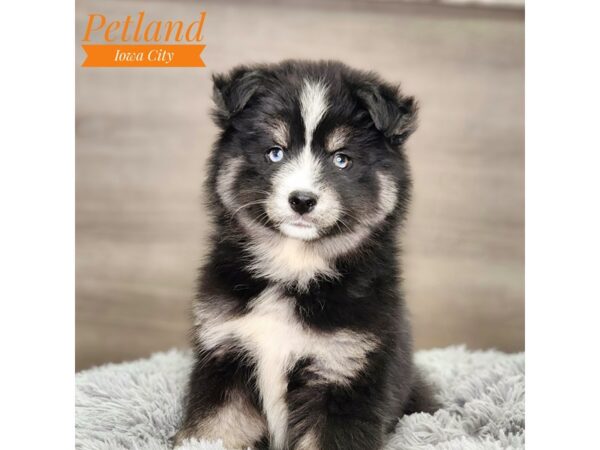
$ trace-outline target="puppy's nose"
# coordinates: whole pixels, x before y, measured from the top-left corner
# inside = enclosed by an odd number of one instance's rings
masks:
[[[309,192],[301,191],[295,191],[290,194],[288,201],[291,207],[294,211],[300,214],[304,214],[309,212],[313,210],[317,203],[317,197],[313,194]]]

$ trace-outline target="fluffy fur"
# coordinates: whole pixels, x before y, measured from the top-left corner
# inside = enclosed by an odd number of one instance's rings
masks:
[[[378,450],[400,416],[418,411],[432,411],[436,409],[427,385],[413,366],[410,329],[399,284],[400,274],[396,233],[404,218],[410,194],[410,176],[402,144],[415,129],[416,107],[414,100],[375,76],[335,62],[308,62],[288,61],[277,65],[241,67],[214,79],[215,119],[221,130],[210,160],[206,189],[215,223],[213,246],[201,273],[194,309],[195,325],[193,332],[195,363],[190,380],[185,419],[175,438],[176,445],[190,438],[220,439],[229,449],[314,450]]]
[[[524,448],[525,420],[525,361],[524,354],[506,354],[494,351],[469,351],[462,347],[449,348],[417,352],[415,358],[418,365],[439,388],[437,396],[443,407],[434,414],[411,414],[400,419],[384,450],[503,450]],[[75,445],[78,450],[168,450],[170,438],[181,424],[186,398],[188,377],[193,364],[192,354],[188,350],[154,354],[151,358],[120,364],[111,364],[81,372],[76,375],[75,399],[76,403]],[[222,443],[192,439],[182,444],[182,450],[225,450]]]

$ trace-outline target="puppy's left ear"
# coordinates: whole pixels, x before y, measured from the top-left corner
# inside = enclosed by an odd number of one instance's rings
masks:
[[[395,147],[400,147],[416,129],[417,125],[418,106],[416,100],[412,97],[402,95],[398,87],[392,86],[382,82],[370,82],[357,87],[356,94],[359,100],[368,111],[375,126],[378,130],[382,132],[390,144]]]

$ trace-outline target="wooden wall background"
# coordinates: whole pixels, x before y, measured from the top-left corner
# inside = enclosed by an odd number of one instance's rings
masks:
[[[78,370],[109,361],[123,361],[187,343],[188,313],[197,267],[205,249],[208,223],[201,206],[201,180],[215,128],[208,118],[211,72],[226,70],[241,62],[276,61],[287,58],[337,58],[357,67],[376,70],[389,80],[402,82],[405,92],[416,95],[421,103],[421,126],[408,145],[415,181],[414,203],[407,228],[403,234],[406,288],[418,348],[464,344],[475,348],[524,349],[524,27],[522,11],[470,9],[454,7],[353,2],[298,6],[290,3],[163,1],[82,0],[77,2],[77,43],[82,35],[87,13],[101,12],[114,19],[145,9],[147,16],[167,18],[191,17],[206,8],[205,36],[207,69],[77,69],[76,142],[76,264],[76,365]],[[83,60],[82,50],[77,46],[77,63]]]

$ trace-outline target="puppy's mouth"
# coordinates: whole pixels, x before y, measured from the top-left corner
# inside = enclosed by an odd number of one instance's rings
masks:
[[[301,218],[290,222],[289,221],[289,225],[291,225],[303,228],[308,228],[315,227],[315,224],[311,221],[304,219]]]
[[[281,233],[289,237],[305,240],[313,240],[319,237],[319,228],[315,223],[307,219],[301,217],[282,222],[279,227]]]

